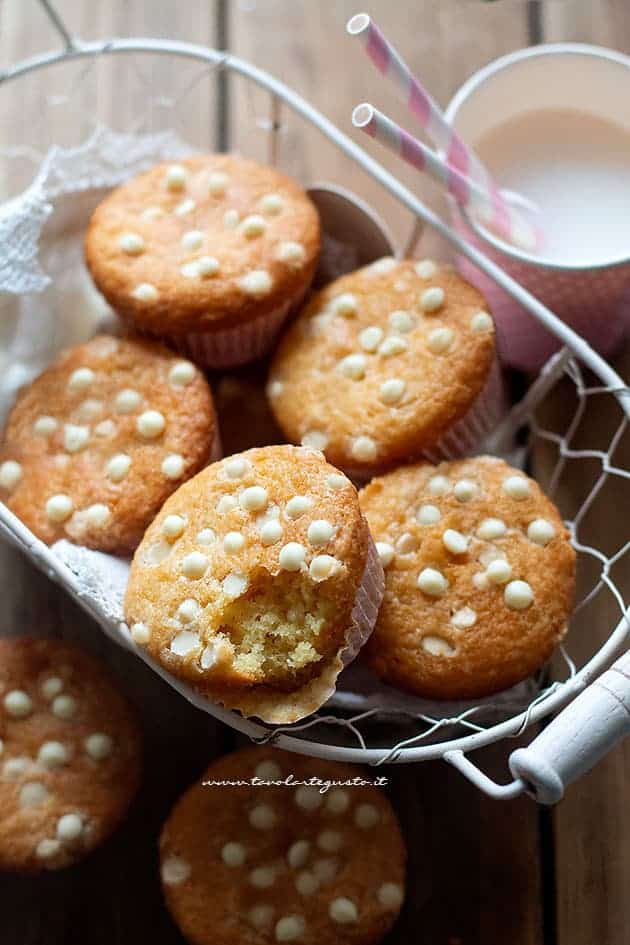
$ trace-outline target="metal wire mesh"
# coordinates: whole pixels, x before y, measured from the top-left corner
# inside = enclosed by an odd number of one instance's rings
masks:
[[[579,594],[571,630],[550,671],[544,671],[523,696],[523,691],[450,711],[448,705],[434,705],[428,710],[374,707],[354,712],[323,710],[302,723],[283,728],[249,725],[248,732],[252,738],[318,754],[382,763],[442,756],[450,747],[470,748],[505,737],[517,737],[533,722],[564,703],[578,690],[572,685],[584,667],[594,674],[627,636],[627,556],[630,549],[623,513],[616,518],[618,527],[601,528],[601,521],[616,522],[610,508],[630,508],[630,444],[624,398],[630,398],[629,388],[601,383],[566,349],[554,357],[488,444],[488,450],[511,457],[518,455],[561,509],[579,558]],[[235,66],[225,54],[213,53],[213,61],[200,63],[194,53],[175,52],[177,69],[155,69],[155,58],[168,58],[169,48],[145,52],[142,40],[122,58],[109,56],[117,51],[113,40],[76,59],[63,58],[51,71],[26,73],[20,81],[32,109],[16,140],[0,149],[0,178],[5,196],[16,192],[26,184],[52,144],[80,144],[95,125],[105,123],[128,133],[174,129],[196,149],[217,148],[216,79],[221,69]],[[302,139],[316,130],[307,123],[294,122],[276,88],[262,89],[241,73],[231,99],[241,104],[237,148],[253,157],[279,164],[305,182],[311,169],[303,163],[310,150]],[[121,94],[116,103],[103,98],[103,75],[115,68]],[[593,632],[592,615],[602,596],[609,598],[605,625]],[[362,172],[356,175],[355,186],[368,200],[375,195],[375,181]],[[412,216],[407,241],[410,246],[418,235],[418,218]],[[339,166],[340,154],[333,149],[335,155],[319,164],[332,169]],[[592,412],[591,405],[604,401],[608,409]],[[0,119],[6,106],[6,95],[0,99]],[[393,196],[383,191],[385,208]]]

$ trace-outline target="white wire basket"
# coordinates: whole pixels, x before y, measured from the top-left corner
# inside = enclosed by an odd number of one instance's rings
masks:
[[[201,46],[153,39],[115,39],[87,42],[72,37],[49,0],[39,0],[62,40],[63,48],[31,58],[0,72],[0,109],[10,89],[32,107],[15,139],[0,149],[0,176],[10,199],[0,206],[0,236],[6,249],[0,263],[1,337],[16,387],[45,366],[55,349],[93,333],[93,321],[69,324],[63,313],[68,297],[63,285],[80,266],[80,234],[102,191],[154,161],[190,150],[215,150],[223,145],[222,132],[208,103],[224,91],[225,76],[237,77],[249,114],[248,133],[238,146],[250,156],[275,164],[302,180],[294,134],[323,137],[331,149],[330,168],[341,160],[353,162],[370,194],[379,186],[384,204],[410,214],[409,251],[424,226],[433,228],[453,250],[476,265],[558,337],[563,347],[547,364],[484,448],[527,465],[562,511],[578,555],[579,597],[566,641],[549,671],[496,698],[467,704],[431,703],[405,698],[350,673],[338,696],[312,717],[291,726],[271,727],[213,705],[174,679],[133,644],[116,605],[126,578],[125,562],[108,562],[106,594],[99,574],[84,574],[82,555],[45,546],[0,502],[0,532],[81,603],[112,639],[134,651],[195,705],[257,741],[318,757],[374,765],[444,759],[492,797],[505,799],[526,792],[545,804],[559,800],[567,784],[579,777],[630,729],[630,659],[626,653],[604,671],[627,645],[630,626],[622,586],[627,569],[630,474],[622,456],[630,454],[630,392],[616,372],[575,334],[492,262],[465,242],[390,173],[286,85],[237,57]],[[467,756],[478,748],[505,739],[520,738],[527,729],[537,734],[529,746],[510,753],[511,782],[493,783]],[[103,78],[110,74],[124,87],[116,130],[104,127]],[[614,502],[619,509],[618,528],[600,532],[601,510]],[[608,632],[589,643],[596,606],[599,617],[605,612]],[[152,65],[158,56],[166,89],[157,85]],[[14,335],[16,308],[21,315],[22,336]],[[539,734],[536,724],[556,713],[555,719]],[[41,213],[26,213],[26,228],[19,212],[37,205]],[[63,121],[71,108],[73,121]]]

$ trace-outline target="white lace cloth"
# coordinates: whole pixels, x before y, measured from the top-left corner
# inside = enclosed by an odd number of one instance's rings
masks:
[[[100,330],[116,330],[115,316],[91,283],[83,263],[83,234],[90,214],[106,190],[161,160],[178,159],[192,152],[173,132],[150,135],[122,135],[99,127],[82,146],[73,149],[51,148],[29,189],[0,206],[0,244],[3,248],[0,270],[0,424],[4,420],[19,388],[41,372],[62,348],[85,340]],[[18,545],[36,564],[56,580],[90,612],[114,641],[135,651],[191,702],[226,720],[230,714],[200,699],[191,689],[172,678],[134,645],[124,621],[123,598],[129,571],[128,561],[60,541],[50,549],[41,543],[0,502],[0,531]],[[469,706],[463,703],[437,703],[416,699],[382,685],[364,668],[354,665],[343,673],[338,691],[329,704],[354,712],[377,708],[439,718],[457,716]],[[486,702],[482,720],[487,723],[526,706],[532,699],[534,683],[528,682]]]

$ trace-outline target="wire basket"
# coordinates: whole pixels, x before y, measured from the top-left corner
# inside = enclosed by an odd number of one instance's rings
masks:
[[[138,649],[136,653],[194,704],[259,742],[318,757],[373,764],[445,759],[493,797],[506,798],[527,791],[544,803],[558,800],[566,787],[630,729],[630,661],[625,655],[600,679],[599,675],[628,643],[628,610],[620,584],[630,546],[624,513],[603,535],[600,525],[604,508],[630,509],[629,434],[630,390],[600,356],[492,262],[466,243],[391,174],[283,83],[234,56],[200,46],[150,39],[115,39],[85,43],[72,37],[48,0],[39,0],[62,40],[63,48],[17,64],[0,74],[0,93],[18,88],[33,110],[24,123],[23,136],[0,150],[0,170],[8,195],[20,195],[50,157],[51,145],[58,146],[56,167],[76,168],[99,134],[105,136],[103,80],[112,73],[121,89],[115,140],[126,147],[145,136],[175,157],[179,146],[208,151],[225,147],[225,129],[213,104],[225,90],[226,76],[236,77],[249,115],[247,134],[239,134],[238,149],[303,179],[294,143],[296,134],[323,137],[330,147],[323,164],[332,175],[340,161],[354,161],[357,185],[398,217],[410,214],[407,252],[413,247],[424,225],[433,228],[457,254],[467,258],[536,317],[564,344],[553,356],[484,448],[527,466],[560,508],[578,555],[579,598],[569,634],[549,672],[496,698],[468,704],[428,703],[374,693],[352,680],[325,708],[303,722],[283,727],[266,726],[211,704],[174,679]],[[42,543],[0,502],[0,532],[81,603],[117,643],[134,648],[119,616],[96,593],[88,594],[81,570]],[[533,743],[509,756],[514,780],[502,786],[491,781],[466,757],[471,751],[499,740],[519,737],[537,721],[564,709]],[[130,174],[129,162],[111,160],[108,173],[89,173],[75,188],[85,199],[76,201],[74,226],[81,229],[103,189]],[[54,248],[29,262],[28,273],[36,275],[34,284],[20,285],[0,298],[1,306],[11,308],[21,291],[44,291],[53,347],[67,343],[67,337],[55,337],[55,303],[45,272],[57,252]],[[27,258],[33,235],[6,229],[12,202],[0,206],[0,234],[4,236],[9,262],[13,245]],[[601,619],[601,598],[606,598],[607,635],[592,634],[595,602]],[[158,87],[152,67],[156,56],[173,67],[159,72],[169,87]],[[48,175],[51,201],[70,181]],[[45,213],[34,229],[38,239],[48,218]],[[604,401],[608,408],[594,416],[591,405]],[[65,239],[69,221],[61,220],[59,240]],[[73,122],[63,121],[72,107]],[[31,254],[40,253],[35,239]],[[120,582],[127,574],[121,564]]]

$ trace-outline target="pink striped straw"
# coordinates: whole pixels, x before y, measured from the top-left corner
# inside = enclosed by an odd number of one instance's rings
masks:
[[[460,206],[477,213],[484,221],[490,214],[491,206],[489,194],[472,179],[448,164],[426,145],[419,141],[381,112],[368,103],[362,103],[355,108],[352,115],[352,124],[396,153],[407,163],[417,169],[424,171],[444,185]],[[500,236],[525,248],[533,248],[535,244],[534,230],[525,220],[516,222],[513,217],[502,216],[493,220],[495,230]]]
[[[369,57],[382,74],[390,76],[403,95],[406,105],[436,146],[444,152],[446,164],[467,182],[467,188],[475,187],[486,194],[483,204],[483,210],[477,207],[477,212],[486,214],[481,217],[483,223],[491,228],[509,242],[527,249],[539,247],[541,243],[541,234],[525,220],[503,197],[487,171],[475,154],[446,120],[439,106],[412,73],[407,65],[368,14],[362,13],[354,16],[347,22],[347,33],[360,39]]]

